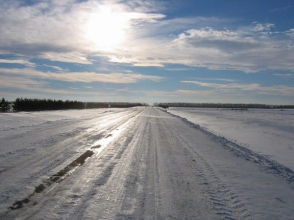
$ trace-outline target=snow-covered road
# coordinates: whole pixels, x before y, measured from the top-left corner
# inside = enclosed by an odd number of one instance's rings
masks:
[[[1,210],[0,219],[294,219],[294,175],[292,171],[281,165],[232,142],[207,131],[183,119],[156,108],[144,108],[114,109],[110,111],[100,110],[86,110],[78,117],[74,117],[74,111],[57,112],[55,116],[48,114],[48,118],[44,118],[44,113],[40,113],[41,120],[37,114],[27,114],[31,123],[25,125],[21,122],[19,127],[6,125],[1,127],[0,178],[1,176],[0,199]],[[18,114],[7,117],[1,121],[15,121]]]

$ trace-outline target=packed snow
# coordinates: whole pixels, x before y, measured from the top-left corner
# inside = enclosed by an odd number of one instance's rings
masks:
[[[122,109],[103,109],[8,113],[0,114],[0,219],[294,219],[294,191],[293,152],[293,110],[284,111],[255,109],[246,111],[217,109],[173,108],[166,110],[149,107]]]

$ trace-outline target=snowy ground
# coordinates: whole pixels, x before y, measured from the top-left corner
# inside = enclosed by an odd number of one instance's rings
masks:
[[[167,111],[174,114],[187,119],[187,120],[204,128],[214,133],[222,136],[254,151],[255,152],[268,157],[288,167],[294,171],[294,110],[283,110],[277,109],[273,110],[261,109],[250,109],[246,111],[242,110],[220,109],[184,108],[171,108]]]
[[[266,149],[261,142],[275,133],[275,143],[287,143],[278,147],[292,150],[293,138],[287,134],[293,131],[293,112],[261,111],[246,112],[190,109],[169,109],[173,114],[151,107],[143,108],[83,110],[0,114],[0,219],[294,219],[294,175],[291,163],[287,158],[292,157],[273,150],[274,144]],[[254,141],[253,134],[259,132],[258,147]],[[181,117],[173,116],[178,113]],[[248,133],[252,128],[254,132]]]

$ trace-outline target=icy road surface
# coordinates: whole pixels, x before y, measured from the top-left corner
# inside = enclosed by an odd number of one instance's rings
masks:
[[[294,175],[292,171],[278,163],[189,122],[159,109],[150,107],[140,108],[102,110],[64,111],[33,113],[1,114],[0,153],[0,213],[0,219],[294,219]]]

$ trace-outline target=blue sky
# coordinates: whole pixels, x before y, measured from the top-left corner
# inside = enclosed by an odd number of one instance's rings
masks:
[[[149,1],[137,0],[127,1],[109,0],[105,1],[85,0],[43,0],[11,1],[0,0],[0,96],[12,101],[18,97],[62,99],[85,101],[120,101],[153,103],[154,102],[194,102],[288,104],[294,104],[294,5],[292,0],[213,0]]]

